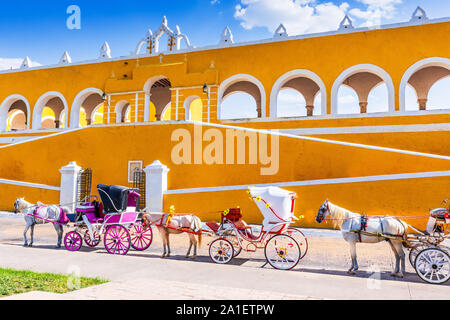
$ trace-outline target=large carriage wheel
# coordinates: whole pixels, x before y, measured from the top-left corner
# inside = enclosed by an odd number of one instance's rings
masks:
[[[235,230],[233,229],[232,231],[226,234],[226,240],[228,240],[232,245],[234,250],[233,253],[233,258],[237,257],[241,252],[242,250],[242,248],[239,242],[238,237]]]
[[[418,254],[422,251],[430,247],[428,246],[423,244],[419,244],[411,248],[411,249],[409,253],[409,261],[413,268],[415,268],[415,261],[417,257]]]
[[[73,252],[78,251],[81,249],[83,241],[81,236],[78,232],[72,231],[68,233],[67,233],[64,239],[64,244],[66,249]]]
[[[130,235],[128,231],[124,226],[120,225],[111,225],[107,230],[104,237],[104,244],[106,249],[110,254],[121,255],[126,255],[130,249],[131,243],[131,239]]]
[[[450,256],[444,251],[440,249],[436,248],[430,248],[420,252],[417,256],[415,262],[415,268],[416,272],[422,280],[432,284],[442,284],[448,281],[450,277]]]
[[[269,240],[266,244],[265,249],[265,256],[267,261],[273,268],[281,270],[290,270],[295,267],[298,263],[301,257],[301,252],[300,247],[296,241],[291,237],[287,235],[284,234],[280,235],[276,235]]]
[[[131,238],[131,245],[135,250],[139,251],[143,251],[149,248],[152,243],[153,239],[153,235],[151,226],[147,227],[144,227],[140,222],[138,223],[133,225],[129,230],[129,231]]]
[[[230,241],[229,241],[225,239],[217,239],[210,244],[209,252],[210,258],[211,258],[213,262],[220,264],[226,264],[230,262],[234,256],[234,250],[233,246]]]
[[[101,236],[95,231],[93,231],[94,241],[92,241],[88,230],[87,229],[84,235],[84,240],[87,245],[92,248],[98,246],[98,245],[101,241]]]
[[[298,244],[300,246],[301,252],[302,253],[300,259],[303,259],[306,255],[308,251],[308,242],[307,238],[304,234],[304,233],[297,229],[291,228],[290,227],[287,231],[287,235],[288,235],[294,239]]]

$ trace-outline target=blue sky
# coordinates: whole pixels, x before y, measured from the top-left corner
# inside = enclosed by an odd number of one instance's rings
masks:
[[[226,25],[231,26],[236,42],[254,40],[271,37],[274,23],[283,23],[287,24],[289,34],[295,35],[297,30],[303,31],[302,25],[314,31],[313,23],[320,24],[320,20],[309,21],[305,10],[299,11],[297,17],[293,11],[289,16],[289,8],[283,8],[284,3],[291,0],[260,0],[267,5],[254,4],[254,0],[208,0],[174,1],[138,0],[116,1],[112,0],[80,1],[4,1],[0,13],[0,58],[22,58],[28,55],[33,60],[45,65],[58,62],[64,51],[68,50],[74,61],[79,61],[96,58],[100,47],[105,40],[109,42],[113,56],[127,55],[135,49],[137,43],[145,34],[148,28],[155,29],[159,26],[162,16],[166,15],[171,26],[178,24],[183,32],[188,35],[193,45],[198,47],[215,44],[219,41],[220,34]],[[320,1],[296,0],[307,4],[301,6],[318,10],[322,4],[331,3],[337,7],[348,4],[347,12],[356,9],[367,11],[370,5],[383,9],[392,6],[394,12],[382,12],[381,23],[407,21],[416,7],[420,5],[426,10],[430,18],[450,16],[450,1],[436,0],[370,0],[348,1]],[[66,8],[73,3],[81,7],[81,30],[67,30],[66,25]],[[353,15],[356,25],[362,25],[366,21]],[[239,17],[237,5],[247,11]],[[282,8],[276,11],[269,6],[277,6]],[[270,19],[265,19],[265,14],[269,15]]]
[[[113,57],[128,56],[144,36],[149,28],[153,30],[159,27],[163,15],[167,16],[170,27],[180,26],[182,32],[188,35],[193,46],[200,47],[218,44],[223,29],[228,26],[232,29],[236,43],[267,38],[271,38],[276,27],[281,23],[285,24],[290,35],[336,30],[344,15],[348,14],[353,20],[356,27],[409,21],[417,5],[426,10],[429,18],[450,17],[450,1],[446,0],[293,0],[175,0],[168,1],[152,0],[133,0],[121,1],[107,0],[37,1],[23,0],[21,1],[4,1],[0,13],[0,69],[17,68],[25,56],[29,56],[32,61],[44,65],[57,64],[65,51],[69,52],[74,62],[95,59],[99,56],[99,50],[104,41],[109,41]],[[81,10],[81,30],[70,30],[66,27],[67,9],[70,5],[78,5]],[[450,78],[446,78],[435,91],[433,104],[444,104],[446,108],[450,99]],[[294,92],[285,92],[280,99],[284,101],[286,114],[297,114],[299,103],[291,103],[296,98]],[[344,109],[350,112],[355,108],[355,94],[344,88],[341,97]],[[227,98],[231,115],[240,104],[254,104],[243,97]],[[378,110],[385,107],[384,91],[380,91],[372,97],[371,105],[379,105]],[[414,105],[416,99],[410,91],[407,98]],[[302,109],[299,116],[306,111]]]

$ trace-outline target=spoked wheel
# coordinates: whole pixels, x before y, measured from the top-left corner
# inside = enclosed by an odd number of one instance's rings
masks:
[[[73,252],[78,251],[81,249],[83,241],[81,236],[78,232],[72,231],[68,233],[67,233],[64,239],[64,244],[66,249]]]
[[[444,251],[440,249],[436,248],[430,248],[420,252],[417,256],[415,262],[415,269],[420,278],[426,282],[433,284],[442,284],[448,281],[450,277],[450,256]]]
[[[297,229],[291,228],[290,227],[287,231],[287,235],[291,237],[297,242],[300,247],[301,251],[301,255],[300,260],[304,258],[306,255],[308,251],[308,242],[307,238],[304,234],[304,233]]]
[[[129,231],[131,238],[131,245],[135,250],[139,251],[143,251],[149,248],[152,243],[153,239],[153,235],[151,226],[149,227],[145,227],[141,224],[143,223],[139,223],[134,225],[129,229]]]
[[[131,243],[131,239],[130,235],[128,231],[124,226],[120,225],[113,225],[108,228],[105,234],[104,239],[104,244],[106,249],[110,254],[119,255],[126,255],[130,249]]]
[[[287,235],[283,234],[284,235],[277,235],[273,237],[266,243],[265,250],[265,256],[267,261],[273,268],[281,270],[290,270],[295,267],[298,263],[301,257],[301,252],[300,247],[296,241],[291,237]]]
[[[92,241],[88,230],[87,229],[84,235],[84,240],[87,245],[92,248],[98,246],[98,245],[101,241],[101,236],[95,231],[93,231],[94,241]]]
[[[229,241],[225,239],[217,239],[210,244],[209,252],[210,258],[211,258],[213,262],[220,264],[226,264],[230,262],[234,256],[234,251],[233,246],[230,241]]]
[[[422,251],[428,248],[429,248],[429,246],[421,244],[419,244],[411,248],[411,249],[409,253],[409,261],[413,268],[415,268],[415,261],[417,257],[418,254]]]

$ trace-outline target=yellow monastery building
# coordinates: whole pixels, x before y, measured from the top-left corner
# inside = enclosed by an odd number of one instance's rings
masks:
[[[245,192],[248,186],[275,185],[296,192],[299,196],[296,211],[304,217],[298,225],[317,228],[314,220],[317,210],[325,199],[356,212],[368,214],[390,214],[401,216],[427,215],[428,211],[450,195],[450,101],[445,110],[430,110],[427,103],[430,90],[434,84],[450,75],[450,18],[430,20],[419,7],[408,22],[374,28],[354,28],[348,16],[334,32],[293,36],[281,24],[271,39],[245,43],[235,43],[230,28],[225,29],[218,44],[202,48],[195,48],[178,27],[173,31],[165,18],[156,32],[148,31],[131,56],[112,59],[108,43],[103,44],[97,60],[74,63],[66,51],[58,65],[30,67],[30,58],[25,58],[21,69],[0,71],[0,209],[11,210],[15,199],[23,196],[30,202],[63,203],[63,167],[92,169],[93,187],[99,183],[131,186],[130,168],[137,165],[148,172],[159,169],[162,177],[160,181],[147,181],[147,206],[154,206],[159,194],[164,211],[174,204],[178,212],[198,213],[202,220],[217,220],[217,214],[208,213],[240,205],[249,223],[259,223],[261,218]],[[238,91],[254,97],[257,119],[222,119],[224,100]],[[278,106],[278,94],[287,87],[302,94],[306,103],[304,117],[281,117]],[[360,114],[343,114],[340,110],[338,94],[340,86],[352,87],[359,99]],[[230,130],[248,142],[242,158],[238,144],[218,153],[219,147],[208,158],[209,146],[214,142],[227,146]],[[373,110],[368,102],[369,95],[380,83],[387,87],[387,100],[384,110]],[[406,109],[406,87],[413,88],[418,100],[417,110]],[[188,134],[193,139],[175,158],[174,151]],[[167,52],[162,49],[162,39],[167,39]]]

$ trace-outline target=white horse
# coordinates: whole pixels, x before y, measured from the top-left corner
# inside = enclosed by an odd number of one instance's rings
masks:
[[[356,274],[359,268],[357,263],[356,246],[357,243],[377,243],[383,241],[388,241],[396,258],[396,264],[395,269],[390,276],[403,278],[405,273],[405,254],[403,249],[404,241],[407,237],[408,229],[408,224],[395,217],[385,216],[384,217],[366,216],[351,212],[332,203],[326,200],[320,208],[316,217],[316,221],[320,223],[330,218],[333,222],[335,227],[339,227],[345,240],[349,243],[352,260],[352,265],[348,271],[349,274]],[[401,263],[401,271],[400,268],[400,261]]]
[[[169,257],[171,253],[169,235],[172,234],[178,234],[187,233],[189,237],[190,243],[186,258],[189,257],[192,247],[194,248],[192,259],[195,259],[197,255],[197,246],[201,247],[202,239],[202,224],[200,219],[193,215],[179,215],[173,216],[163,213],[151,213],[143,212],[143,222],[144,226],[148,227],[152,225],[156,225],[163,241],[163,251],[162,258]],[[196,233],[198,236],[198,243],[195,237]],[[167,222],[169,218],[169,224]]]
[[[24,233],[24,246],[32,247],[34,242],[34,229],[35,225],[52,223],[57,233],[58,237],[56,248],[60,249],[63,235],[63,224],[67,224],[68,222],[66,218],[68,213],[70,212],[67,207],[53,206],[45,206],[41,203],[34,205],[24,200],[24,198],[20,198],[15,201],[14,206],[15,212],[16,214],[20,213],[24,214],[24,218],[26,222]],[[27,232],[31,227],[31,241],[28,245]],[[37,218],[37,216],[46,220],[48,221]],[[34,216],[37,209],[38,213]]]

